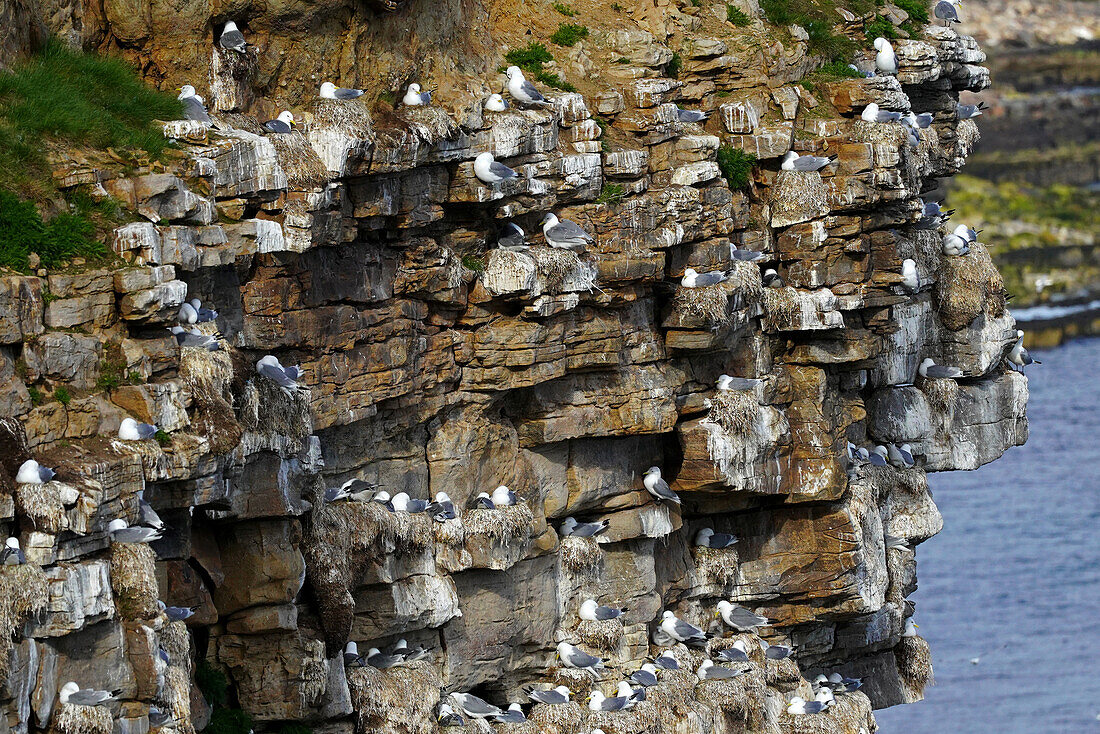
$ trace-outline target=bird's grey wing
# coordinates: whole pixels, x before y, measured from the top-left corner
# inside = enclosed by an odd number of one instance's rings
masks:
[[[492,713],[501,711],[499,708],[471,694],[465,694],[458,699],[461,708],[467,713],[472,716],[486,716]]]
[[[598,620],[605,620],[616,619],[622,615],[622,610],[620,609],[606,606],[598,606],[595,613]]]
[[[735,248],[731,250],[731,257],[733,260],[747,262],[752,262],[764,259],[764,253],[748,250],[744,250]]]
[[[293,382],[287,375],[284,370],[277,367],[265,364],[260,366],[258,370],[259,374],[283,387],[289,387],[293,386]]]
[[[420,94],[421,103],[428,106],[431,102],[432,94],[431,90],[427,92],[424,92]]]
[[[263,128],[270,132],[280,133],[289,131],[289,125],[278,120],[270,120],[263,123]]]
[[[654,489],[655,492],[659,497],[679,502],[679,497],[671,489],[667,482],[662,477],[655,482]]]
[[[964,376],[962,371],[956,367],[937,365],[933,365],[926,370],[928,377],[935,379],[950,379]]]
[[[877,466],[887,466],[888,463],[886,459],[874,452],[870,452],[868,459],[872,465]]]
[[[916,116],[918,126],[923,129],[928,128],[932,124],[934,117],[932,113],[922,113]]]
[[[144,423],[140,423],[137,425],[138,435],[143,439],[155,438],[158,430],[156,426],[154,425]]]
[[[578,648],[574,647],[569,652],[567,656],[569,663],[579,668],[584,668],[597,666],[601,662],[600,658],[589,654]]]
[[[563,240],[581,239],[588,240],[592,240],[592,237],[582,228],[574,222],[570,220],[561,220],[559,223],[550,229],[549,233],[554,239]]]
[[[489,168],[492,173],[501,178],[509,178],[518,176],[517,172],[504,164],[494,161]]]
[[[630,675],[630,680],[643,686],[651,686],[656,685],[657,681],[656,675],[648,671],[638,670]]]
[[[74,693],[69,696],[69,703],[77,705],[94,706],[104,701],[108,697],[105,692],[88,689],[83,689]]]
[[[951,3],[945,0],[941,0],[937,4],[935,10],[936,17],[945,20],[951,20],[958,21],[959,19],[955,6]]]
[[[721,659],[728,662],[745,661],[749,659],[747,653],[737,648],[727,648],[719,652],[717,656]]]
[[[901,113],[888,111],[880,110],[877,117],[877,122],[894,122],[901,119]]]
[[[699,637],[704,635],[703,631],[699,628],[682,620],[677,619],[674,628],[676,634],[682,638],[689,639],[687,638]]]
[[[207,112],[204,105],[194,97],[190,97],[184,100],[184,116],[188,119],[205,123],[211,123],[212,121]]]
[[[356,99],[364,93],[363,90],[348,88],[337,88],[335,92],[336,98],[341,100]]]
[[[696,287],[705,287],[717,284],[724,281],[726,278],[725,274],[720,272],[709,272],[711,273],[698,274],[696,277]]]
[[[243,50],[247,44],[242,32],[237,29],[232,31],[224,32],[220,37],[219,43],[224,48],[231,50]]]
[[[546,101],[546,98],[528,81],[524,80],[521,89],[527,95],[534,101]]]
[[[784,646],[769,646],[765,652],[765,655],[768,659],[779,660],[789,657],[791,653],[791,649]]]

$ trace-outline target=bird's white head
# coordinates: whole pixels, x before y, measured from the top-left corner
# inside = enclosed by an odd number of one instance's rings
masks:
[[[480,164],[484,165],[491,164],[495,159],[491,152],[484,152],[475,157],[475,164]]]
[[[59,697],[62,703],[67,703],[70,696],[79,691],[79,687],[75,682],[69,681],[60,688]]]
[[[545,227],[552,227],[557,225],[559,221],[556,215],[552,213],[547,213],[541,221],[541,224]]]
[[[921,363],[920,367],[923,369],[926,369],[935,365],[936,364],[932,358],[925,358]]]
[[[449,495],[445,492],[437,492],[434,498],[436,502],[440,503],[450,501]]]
[[[692,268],[686,268],[684,272],[684,276],[693,278],[697,275],[697,271]]]
[[[662,618],[666,620],[671,619],[675,619],[675,613],[670,610],[665,610],[662,615]]]
[[[380,653],[380,652],[379,648],[373,647],[368,650],[368,656],[372,656],[376,655]]]
[[[229,21],[224,25],[223,33],[233,31],[237,31],[238,27],[234,21]]]
[[[5,546],[10,549],[15,550],[20,550],[20,544],[18,538],[14,537],[9,537],[5,542]]]
[[[558,693],[568,698],[571,694],[571,690],[567,686],[563,685],[558,685],[554,690]]]
[[[792,150],[787,153],[783,158],[782,167],[785,170],[791,170],[795,161],[800,157],[798,153]]]
[[[764,276],[765,278],[772,277],[778,277],[778,274],[776,270],[771,268],[765,269]]]
[[[416,94],[420,94],[421,90],[421,85],[417,83],[413,83],[409,85],[408,90]]]
[[[128,527],[128,525],[126,521],[122,519],[116,519],[111,521],[108,525],[108,532],[114,532],[118,530],[124,529]]]
[[[324,82],[320,88],[320,97],[331,99],[335,98],[335,85],[331,82]]]
[[[345,648],[345,653],[353,654],[358,655],[358,650],[356,641],[348,641]]]
[[[296,124],[294,118],[293,114],[288,110],[284,110],[278,115],[277,119],[282,122],[288,125],[292,126]]]
[[[891,46],[885,37],[879,37],[874,40],[874,49],[881,51]]]
[[[196,90],[194,86],[189,84],[185,84],[180,88],[179,92],[178,99],[183,100],[192,97],[196,95]]]
[[[712,528],[706,527],[699,530],[696,536],[696,540],[697,544],[705,544],[713,536],[714,532]]]
[[[646,470],[645,475],[648,476],[654,476],[661,477],[661,472],[660,468],[656,466],[653,466]]]
[[[509,78],[513,78],[518,76],[522,77],[522,73],[521,69],[517,66],[509,66],[506,70],[506,74]]]
[[[381,503],[389,502],[392,499],[388,492],[384,491],[380,491],[375,495],[374,500]]]
[[[717,604],[718,613],[724,613],[732,608],[732,603],[727,600],[720,600]]]

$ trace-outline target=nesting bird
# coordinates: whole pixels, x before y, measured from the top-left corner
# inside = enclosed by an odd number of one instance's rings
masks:
[[[889,442],[886,446],[888,454],[888,459],[890,463],[899,468],[905,468],[914,466],[915,462],[910,445],[906,443],[899,446]]]
[[[953,256],[963,256],[969,253],[970,250],[968,236],[969,230],[965,225],[961,225],[952,232],[945,235],[942,242],[942,251],[944,255]]]
[[[706,112],[694,110],[684,110],[676,106],[677,118],[680,123],[699,123],[705,121],[708,115]]]
[[[502,112],[509,109],[509,105],[500,94],[494,93],[487,99],[484,105],[484,109],[487,111],[496,112]]]
[[[474,509],[487,509],[491,510],[496,508],[495,504],[488,493],[482,492],[477,495],[472,504]]]
[[[518,496],[511,489],[504,485],[499,485],[493,492],[490,498],[495,508],[498,508],[517,505],[520,501]]]
[[[411,514],[418,514],[426,511],[429,504],[428,500],[416,499],[412,499],[408,493],[404,492],[399,492],[393,496],[391,500],[393,511],[398,512],[403,512]]]
[[[644,473],[643,484],[644,488],[659,502],[667,501],[680,504],[681,500],[676,493],[672,491],[667,482],[663,479],[660,468],[656,466],[652,466]]]
[[[902,285],[905,290],[911,294],[919,291],[920,287],[920,282],[917,270],[916,263],[913,259],[907,258],[902,262]]]
[[[879,37],[874,40],[874,47],[877,51],[876,60],[876,67],[879,72],[886,74],[896,74],[898,71],[897,57],[892,46],[886,38]]]
[[[767,257],[765,253],[756,251],[739,249],[731,242],[729,247],[730,257],[731,261],[744,262],[756,262],[764,259]]]
[[[558,531],[562,537],[593,537],[607,530],[611,522],[605,519],[598,522],[588,522],[582,523],[577,521],[574,517],[570,516],[563,521]]]
[[[132,418],[127,417],[122,420],[119,428],[118,437],[123,440],[131,441],[153,439],[156,435],[159,429],[155,425],[144,423],[140,423]]]
[[[198,298],[191,298],[188,304],[194,313],[195,320],[190,323],[202,323],[215,321],[218,317],[218,311],[207,308],[202,305],[202,301]]]
[[[802,715],[819,713],[826,709],[826,704],[816,701],[812,701],[808,702],[800,697],[796,696],[790,700],[786,710],[788,714],[795,715]]]
[[[228,21],[224,27],[218,41],[218,45],[223,49],[243,54],[247,52],[247,43],[242,33],[238,28],[234,21]]]
[[[497,241],[498,248],[506,249],[527,249],[524,230],[512,222],[507,222],[501,228]]]
[[[557,653],[559,658],[566,667],[582,670],[591,674],[597,674],[604,666],[604,661],[600,658],[589,654],[573,644],[564,641],[557,644]]]
[[[189,331],[178,325],[174,325],[169,330],[175,338],[178,346],[182,348],[190,348],[203,349],[211,352],[218,351],[222,348],[216,336],[200,333],[196,331]]]
[[[333,82],[325,82],[320,86],[319,95],[321,98],[335,100],[348,100],[357,98],[363,95],[364,91],[360,89],[337,87]]]
[[[861,119],[867,122],[878,123],[887,123],[898,122],[901,118],[901,113],[897,112],[882,110],[877,103],[871,101],[864,109],[861,114]]]
[[[521,69],[517,66],[511,66],[506,69],[506,74],[508,78],[507,87],[512,97],[519,102],[528,105],[549,105],[550,103],[537,89],[526,80]]]
[[[517,178],[519,174],[514,170],[504,164],[497,162],[491,152],[484,152],[475,157],[473,168],[476,176],[481,182],[497,186],[508,179]]]
[[[39,484],[51,481],[56,475],[55,471],[49,468],[43,466],[33,459],[29,459],[22,463],[16,474],[15,481],[18,484]]]
[[[918,636],[918,632],[919,626],[910,617],[906,621],[906,625],[901,636],[904,637],[914,637]]]
[[[785,155],[781,166],[782,170],[790,171],[813,172],[819,171],[832,163],[836,158],[836,156],[827,157],[808,155],[801,155],[792,150]]]
[[[197,607],[185,607],[169,606],[165,605],[163,601],[158,600],[157,603],[158,608],[171,622],[184,621],[195,615]]]
[[[732,647],[721,650],[716,653],[715,657],[724,662],[743,662],[749,660],[748,652],[745,643],[741,640],[736,640]]]
[[[406,106],[425,106],[430,104],[432,92],[422,92],[420,83],[413,83],[408,86],[406,93],[402,99],[402,103]]]
[[[299,387],[297,381],[303,373],[298,366],[283,367],[277,357],[267,354],[256,363],[256,369],[258,374],[273,382],[280,387],[287,389],[295,389]]]
[[[99,706],[115,700],[122,691],[118,690],[112,691],[93,689],[83,689],[75,682],[69,681],[59,690],[59,699],[61,703],[80,706]]]
[[[582,620],[591,621],[603,621],[617,619],[623,615],[626,609],[607,606],[598,605],[596,601],[590,598],[582,603],[579,610],[579,616]]]
[[[286,134],[291,132],[295,123],[293,114],[289,110],[284,110],[274,119],[263,122],[262,127],[268,132],[280,134]]]
[[[716,616],[720,617],[726,625],[740,632],[754,632],[758,627],[770,625],[770,620],[745,608],[725,600],[720,600],[717,605]]]
[[[606,697],[601,691],[597,690],[590,693],[588,706],[591,711],[620,711],[630,707],[631,703],[630,698],[620,696],[610,697]]]
[[[938,365],[930,358],[925,358],[918,367],[918,372],[921,377],[932,379],[958,379],[966,376],[960,368],[952,366]]]
[[[497,716],[503,713],[501,709],[470,693],[460,693],[456,692],[451,694],[451,698],[455,703],[458,709],[467,716],[472,719],[484,719],[491,716]]]
[[[161,530],[137,526],[130,527],[124,519],[114,519],[108,525],[108,532],[112,541],[122,543],[149,543],[161,539]]]
[[[722,680],[735,678],[747,672],[746,669],[737,670],[715,665],[711,659],[704,659],[697,671],[697,676],[699,680]]]
[[[26,557],[20,546],[18,538],[14,537],[8,537],[5,542],[5,546],[0,553],[0,565],[8,566],[15,565],[21,565],[26,563]]]
[[[448,494],[442,491],[436,493],[433,502],[428,505],[427,511],[434,521],[442,523],[457,517],[457,512],[455,507]]]
[[[901,119],[909,126],[916,129],[926,129],[930,127],[934,120],[933,113],[922,113],[918,115],[910,111]]]
[[[793,652],[791,648],[785,646],[771,645],[765,642],[766,647],[765,652],[765,658],[772,660],[782,660],[788,658]]]
[[[645,663],[637,670],[632,673],[629,677],[630,682],[643,687],[650,687],[658,684],[657,670],[657,666],[651,663]]]
[[[705,273],[698,273],[692,268],[686,268],[681,279],[681,286],[688,288],[703,288],[723,282],[729,278],[728,273],[721,271],[713,271]]]
[[[738,542],[738,538],[734,535],[725,533],[716,533],[712,528],[706,527],[699,530],[695,537],[695,545],[713,549],[725,549],[731,547]]]
[[[987,107],[984,102],[979,102],[977,105],[958,103],[956,108],[957,116],[960,121],[969,120],[981,115]]]
[[[767,268],[762,275],[762,283],[764,287],[773,288],[782,288],[784,285],[784,281],[775,269]]]
[[[679,670],[679,664],[676,658],[671,653],[666,651],[661,653],[660,655],[653,659],[654,664],[658,667],[665,670]]]
[[[663,612],[660,630],[673,639],[686,644],[705,644],[708,636],[701,628],[679,619],[670,609]]]
[[[548,705],[558,705],[568,703],[570,699],[571,691],[567,686],[560,685],[555,688],[546,690],[541,690],[535,689],[528,691],[527,695],[531,701]]]
[[[492,717],[497,723],[520,724],[526,721],[526,717],[519,703],[513,703],[509,705],[508,709]]]
[[[179,88],[179,94],[177,99],[183,103],[184,118],[189,120],[201,122],[207,124],[212,124],[212,120],[206,110],[203,98],[197,94],[194,86],[187,84]]]
[[[543,231],[546,241],[549,246],[561,249],[583,250],[589,244],[595,242],[594,238],[578,225],[570,220],[560,220],[554,213],[548,213],[542,220]]]

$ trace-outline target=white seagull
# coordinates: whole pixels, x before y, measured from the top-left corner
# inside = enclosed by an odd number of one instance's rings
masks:
[[[874,42],[874,47],[878,52],[876,56],[876,68],[881,72],[885,74],[896,74],[898,70],[897,58],[892,46],[886,38],[882,37],[877,37]]]
[[[537,89],[526,80],[521,69],[517,66],[509,66],[505,72],[508,78],[507,87],[512,97],[519,102],[529,105],[549,105],[550,103]]]

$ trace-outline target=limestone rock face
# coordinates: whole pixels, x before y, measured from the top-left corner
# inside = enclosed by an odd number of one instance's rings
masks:
[[[931,672],[926,642],[902,636],[916,579],[915,547],[942,527],[925,473],[978,467],[1027,439],[1027,378],[1003,364],[1016,332],[999,277],[975,247],[969,260],[945,261],[938,233],[919,229],[920,195],[964,164],[978,131],[954,113],[959,93],[988,85],[981,49],[948,28],[898,43],[899,75],[798,84],[817,67],[801,28],[773,32],[749,2],[750,28],[732,31],[722,6],[624,2],[613,30],[555,50],[554,73],[583,87],[536,108],[483,109],[501,55],[544,29],[509,3],[315,2],[285,1],[209,13],[195,4],[153,8],[142,0],[111,0],[83,7],[83,32],[60,7],[54,27],[133,60],[160,82],[197,82],[219,124],[164,123],[179,145],[171,160],[106,178],[102,185],[135,215],[109,242],[124,264],[0,279],[0,521],[42,575],[33,595],[0,599],[6,647],[0,646],[0,733],[65,730],[56,692],[67,681],[120,691],[120,701],[100,711],[104,731],[145,734],[151,703],[172,714],[185,734],[239,706],[261,734],[301,721],[320,733],[434,732],[439,697],[464,690],[505,705],[534,685],[568,684],[576,700],[625,676],[663,646],[682,661],[632,712],[597,715],[578,705],[532,708],[530,731],[785,732],[810,730],[784,709],[818,671],[863,675],[866,685],[815,720],[825,732],[875,731],[871,708],[918,700]],[[741,682],[696,680],[703,653],[665,644],[662,611],[718,633],[714,607],[725,598],[774,620],[741,640],[753,651]],[[198,297],[218,318],[192,327],[219,340],[219,351],[181,347],[169,332],[184,301]],[[346,642],[387,651],[400,639],[428,650],[424,659],[383,670],[343,662]],[[156,509],[166,527],[148,548],[113,542],[106,527],[116,517],[137,525],[144,501]],[[859,113],[871,101],[891,110],[935,113],[914,143],[901,125],[863,122]],[[457,509],[453,520],[389,510],[375,491],[429,501],[444,492]],[[848,445],[910,444],[917,465],[874,467],[850,454]],[[556,645],[576,642],[607,660],[596,680],[560,665]],[[211,48],[226,14],[236,14],[252,47],[243,56]],[[437,88],[436,105],[390,106],[388,95],[414,77]],[[547,212],[578,225],[591,238],[568,250],[541,231]],[[495,185],[480,180],[472,161],[487,150],[519,175]],[[15,486],[17,467],[30,455],[59,472],[55,482]],[[255,122],[291,105],[302,132],[266,137]],[[581,623],[577,610],[587,598],[627,609],[620,620]],[[779,170],[787,151],[835,158],[817,173]],[[324,79],[368,88],[360,100],[316,100]],[[961,381],[917,378],[925,357],[964,369]],[[278,385],[258,362],[266,354],[300,370],[294,384]],[[156,439],[118,439],[125,417],[157,424]],[[505,485],[520,498],[514,507],[477,507],[478,496]],[[680,502],[647,492],[642,476],[656,465]],[[737,189],[727,179],[738,148],[758,158]],[[594,538],[566,537],[567,517],[608,526]],[[703,528],[740,538],[726,550],[696,545]],[[727,275],[703,289],[681,285],[688,268]],[[793,660],[767,661],[760,639],[796,648]],[[921,288],[904,290],[903,260],[916,261]],[[229,686],[226,700],[203,700],[220,673]],[[195,614],[171,622],[152,597]],[[325,493],[347,484],[354,497],[328,502]],[[680,111],[699,109],[710,117],[685,123]],[[734,643],[718,636],[708,652]]]

